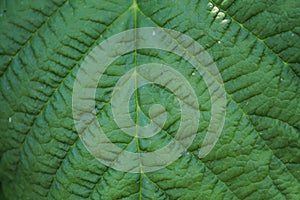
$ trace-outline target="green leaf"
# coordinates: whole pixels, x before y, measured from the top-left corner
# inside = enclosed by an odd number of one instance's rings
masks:
[[[249,1],[219,0],[148,1],[144,0],[131,1],[119,0],[108,1],[100,0],[81,1],[77,0],[56,0],[44,1],[36,0],[10,1],[2,0],[0,4],[0,176],[1,185],[0,199],[183,199],[300,199],[300,20],[300,1],[296,0],[253,0]],[[190,63],[178,55],[158,49],[139,49],[121,56],[109,66],[99,81],[96,92],[96,115],[99,123],[109,139],[120,148],[136,153],[151,152],[163,147],[175,138],[181,119],[180,103],[171,91],[154,84],[149,84],[137,89],[129,102],[129,112],[132,119],[140,126],[150,123],[149,109],[154,104],[162,104],[168,114],[166,122],[162,130],[152,138],[138,138],[130,136],[121,130],[113,119],[111,100],[114,87],[122,76],[130,70],[147,63],[158,63],[170,66],[185,77],[197,95],[200,112],[200,119],[197,134],[192,144],[182,156],[171,164],[159,170],[145,173],[131,173],[118,171],[103,164],[92,155],[79,137],[74,123],[72,109],[72,93],[76,75],[81,65],[95,47],[106,39],[125,30],[142,27],[159,27],[178,31],[192,38],[205,48],[216,64],[223,80],[227,99],[226,118],[222,134],[213,150],[205,157],[200,159],[198,155],[210,123],[213,103],[206,82]]]

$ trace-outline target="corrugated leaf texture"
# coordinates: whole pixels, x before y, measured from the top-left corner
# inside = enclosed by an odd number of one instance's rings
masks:
[[[1,0],[0,19],[0,160],[1,199],[185,199],[300,199],[300,0],[295,0],[166,0],[162,1],[94,0],[50,0],[46,1],[34,0]],[[138,98],[133,98],[130,104],[133,119],[140,124],[147,123],[147,113],[150,105],[157,103],[163,104],[169,113],[167,123],[161,132],[152,138],[136,140],[120,131],[112,119],[110,100],[113,87],[124,73],[137,65],[153,62],[166,64],[181,72],[189,81],[196,91],[201,109],[199,128],[197,135],[189,150],[176,161],[165,168],[154,172],[134,174],[117,171],[107,167],[95,159],[87,150],[79,138],[72,117],[72,90],[75,76],[82,62],[91,50],[102,41],[111,36],[127,29],[151,26],[172,29],[183,33],[191,37],[204,47],[214,59],[224,81],[228,101],[225,125],[221,137],[209,155],[202,159],[197,156],[209,124],[211,104],[207,87],[199,73],[193,75],[193,67],[186,61],[171,53],[153,49],[140,50],[122,56],[109,67],[99,82],[96,97],[96,108],[99,121],[109,138],[117,145],[129,151],[138,152],[152,151],[162,146],[173,138],[179,125],[180,111],[176,99],[171,92],[155,85],[148,85],[138,89]],[[140,113],[136,116],[137,106]]]

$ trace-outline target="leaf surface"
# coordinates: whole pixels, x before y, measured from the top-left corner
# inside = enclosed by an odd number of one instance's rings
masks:
[[[285,1],[257,0],[246,1],[222,0],[147,1],[141,0],[131,2],[123,0],[104,1],[100,0],[83,1],[75,0],[53,0],[47,1],[27,0],[20,3],[13,1],[0,1],[0,18],[0,176],[1,184],[0,197],[10,199],[201,199],[299,199],[300,195],[300,23],[300,1],[296,0]],[[149,123],[149,110],[152,104],[162,104],[168,113],[168,118],[162,131],[151,138],[137,139],[122,132],[112,118],[110,101],[114,87],[119,79],[127,72],[142,64],[151,63],[159,63],[171,66],[187,79],[196,92],[200,109],[200,120],[196,137],[186,153],[173,163],[162,169],[153,172],[136,174],[117,171],[104,165],[93,157],[82,143],[75,128],[72,113],[72,91],[75,78],[81,64],[96,45],[110,37],[125,30],[142,27],[160,27],[175,30],[188,35],[204,47],[214,60],[223,78],[227,101],[226,119],[221,137],[212,151],[205,158],[199,159],[198,154],[209,125],[211,114],[211,100],[207,86],[203,79],[186,60],[172,53],[156,49],[141,49],[121,56],[106,70],[98,85],[96,95],[96,108],[98,121],[109,139],[116,145],[126,150],[137,153],[154,151],[172,141],[180,124],[180,108],[179,103],[170,91],[155,85],[147,85],[138,89],[128,104],[131,117],[137,124],[144,125]]]

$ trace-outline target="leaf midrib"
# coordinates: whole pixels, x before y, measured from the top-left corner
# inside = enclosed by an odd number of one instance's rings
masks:
[[[40,112],[39,114],[38,112],[36,119],[45,109],[45,108],[49,103],[54,95],[59,89],[60,87],[64,82],[67,76],[68,77],[70,75],[75,67],[76,66],[77,66],[79,62],[75,64],[73,69],[68,73],[64,79],[62,79],[61,83],[59,83],[57,88],[55,88],[53,92],[49,98],[47,102],[45,102],[43,107]],[[275,54],[278,56],[282,63],[283,63],[286,65],[288,64],[282,60],[271,48],[267,46],[263,40],[262,40],[266,47],[267,47]],[[238,103],[234,101],[232,97],[230,96],[231,99],[237,104],[239,108],[246,117],[248,116],[243,110],[242,109]],[[16,54],[17,55],[23,48],[24,47],[20,48]],[[247,120],[250,120],[249,122],[250,122],[251,125],[254,126],[251,122],[252,121],[248,117]],[[243,28],[244,28],[249,32],[251,33],[250,31],[246,29],[245,27],[240,24]],[[34,125],[35,121],[34,121],[32,125],[30,131]],[[154,22],[150,17],[148,17],[144,14],[146,17],[150,19]],[[32,39],[34,35],[32,35],[29,40],[31,40]],[[90,48],[86,51],[89,52],[91,48]],[[139,11],[143,14],[141,10],[139,8]],[[122,14],[117,17],[117,19],[122,15]],[[124,14],[130,7],[123,13]],[[156,23],[154,24],[158,25],[158,27],[160,26]],[[86,55],[82,55],[83,58]],[[254,35],[255,37],[259,39],[259,38]],[[95,43],[99,41],[97,40],[96,40]],[[238,23],[238,21],[234,20],[235,21]],[[282,162],[279,158],[276,159],[280,160]],[[284,166],[286,165],[283,162]],[[221,181],[219,177],[218,179]],[[64,3],[67,2],[66,0]],[[25,137],[24,142],[26,139]],[[270,147],[269,148],[273,151]],[[37,29],[36,33],[38,31]],[[94,45],[90,46],[93,47],[93,46]],[[5,73],[1,74],[4,75],[4,74]],[[228,92],[227,94],[229,95]],[[207,168],[209,169],[208,166]],[[212,173],[214,174],[213,171]],[[112,22],[111,24],[113,24]],[[50,16],[49,17],[50,19]],[[7,71],[7,68],[6,69]]]

